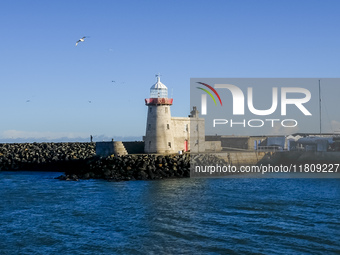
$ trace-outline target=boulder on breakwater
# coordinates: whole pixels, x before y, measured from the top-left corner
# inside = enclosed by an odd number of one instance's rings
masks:
[[[190,176],[190,163],[200,164],[204,164],[223,160],[212,155],[196,155],[184,154],[180,155],[176,154],[172,155],[136,154],[117,156],[100,157],[95,155],[95,143],[20,143],[15,144],[0,144],[0,171],[17,171],[21,170],[32,171],[53,171],[64,172],[65,174],[57,178],[62,180],[95,179],[104,179],[113,181],[130,180],[154,180],[168,178],[185,178]],[[226,163],[224,161],[220,164]]]
[[[64,167],[72,166],[77,161],[81,161],[95,156],[95,143],[13,143],[9,144],[0,144],[0,171],[27,170],[54,171],[64,171]]]
[[[64,174],[57,179],[66,180],[88,179],[92,178],[97,179],[103,179],[111,181],[142,180],[155,180],[167,178],[185,178],[190,176],[190,158],[189,154],[179,155],[161,155],[145,154],[141,155],[129,155],[100,157],[94,157],[89,159],[80,167],[69,169]]]
[[[167,155],[144,154],[142,155],[129,155],[100,157],[95,157],[88,159],[82,167],[72,168],[66,171],[65,174],[57,178],[61,180],[71,180],[88,179],[92,178],[97,179],[103,179],[111,181],[144,180],[156,180],[170,178],[185,178],[190,177],[190,159],[192,159],[195,164],[216,164],[217,161],[220,164],[227,164],[224,160],[212,155],[197,155],[193,156],[189,154],[177,155],[179,154]]]

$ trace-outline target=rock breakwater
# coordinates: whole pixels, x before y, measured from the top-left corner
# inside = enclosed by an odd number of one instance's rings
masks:
[[[190,158],[188,154],[184,155],[156,155],[148,154],[150,155],[143,154],[145,155],[126,155],[115,157],[94,157],[88,160],[80,167],[70,169],[65,171],[65,175],[60,176],[59,179],[64,180],[69,180],[88,179],[92,178],[97,179],[104,179],[112,181],[135,180],[154,180],[168,178],[184,178],[190,176]]]
[[[25,170],[31,170],[64,171],[63,168],[72,166],[76,161],[88,159],[95,156],[95,143],[15,143],[11,144],[0,144],[0,171]]]
[[[190,164],[201,164],[205,165],[214,164],[227,164],[224,160],[212,155],[195,155],[193,156],[189,154],[175,155],[164,155],[144,154],[142,155],[125,155],[116,157],[112,156],[106,157],[94,157],[86,161],[81,167],[73,168],[65,172],[65,175],[58,177],[58,179],[65,180],[69,180],[88,179],[92,178],[99,179],[105,179],[111,181],[144,180],[156,180],[170,178],[185,178],[190,177]]]
[[[100,157],[95,155],[95,143],[23,143],[21,144],[0,144],[0,171],[17,171],[21,170],[32,171],[53,171],[64,172],[65,174],[57,178],[62,180],[97,179],[103,179],[111,181],[134,180],[155,180],[169,178],[185,178],[190,176],[190,163],[207,164],[219,162],[221,164],[227,164],[224,160],[212,155],[193,155],[187,154],[175,155],[135,154],[129,155]]]

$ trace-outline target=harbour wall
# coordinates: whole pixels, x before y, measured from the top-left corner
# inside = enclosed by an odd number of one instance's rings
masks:
[[[0,144],[0,171],[13,170],[34,170],[63,171],[65,167],[74,167],[74,164],[81,161],[95,156],[95,143],[8,143],[6,144]]]
[[[90,159],[96,156],[96,143],[9,143],[7,144],[0,144],[0,171],[11,170],[38,170],[61,171],[66,171],[62,168],[72,165],[72,166],[78,162]],[[264,157],[265,153],[263,152],[222,152],[213,154],[233,165],[247,164],[245,165],[255,164]],[[123,142],[128,154],[143,154],[144,142]]]
[[[241,151],[243,152],[234,151],[232,152],[225,152],[215,153],[213,154],[225,160],[229,164],[234,166],[251,165],[255,165],[260,161],[264,161],[267,157],[266,158],[267,153],[265,152],[256,152],[258,151],[247,152]]]
[[[112,180],[116,181],[123,180],[138,180],[172,178],[184,178],[190,176],[190,160],[194,157],[198,163],[207,165],[212,164],[239,166],[245,165],[268,164],[279,165],[277,164],[300,163],[313,161],[316,162],[340,162],[340,152],[331,153],[293,152],[234,152],[227,152],[196,154],[172,154],[168,155],[144,154],[132,154],[116,156],[112,155],[102,157],[96,155],[96,143],[20,143],[16,144],[0,144],[0,171],[17,171],[21,170],[32,171],[54,171],[66,173],[59,179],[73,180],[94,178]],[[131,142],[129,145],[133,148],[136,142]],[[143,143],[137,142],[141,149]]]
[[[315,151],[281,151],[283,152],[278,152],[269,154],[265,157],[267,157],[266,161],[272,164],[276,164],[278,165],[280,164],[285,165],[293,163],[296,164],[317,164],[330,163],[339,164],[340,162],[340,152],[338,151],[329,151],[325,152],[325,151],[321,152]]]
[[[114,181],[127,180],[150,180],[169,178],[185,178],[190,176],[190,154],[171,154],[167,155],[153,154],[133,154],[116,156],[112,155],[102,157],[96,155],[96,143],[12,143],[10,144],[0,144],[0,171],[53,171],[66,173],[58,179],[67,180],[89,179],[93,178],[110,180]],[[202,162],[206,162],[207,157],[208,159],[221,164],[227,164],[228,163],[216,156],[200,155],[198,159]],[[143,145],[141,142],[130,142],[125,145],[130,153],[133,150],[139,152]]]

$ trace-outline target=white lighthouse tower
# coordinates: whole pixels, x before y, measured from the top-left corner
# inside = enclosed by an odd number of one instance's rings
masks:
[[[160,75],[156,75],[157,81],[150,89],[150,98],[145,99],[145,103],[148,107],[147,123],[146,128],[146,134],[144,138],[145,143],[144,148],[145,153],[171,153],[175,152],[175,147],[173,135],[170,107],[173,103],[173,99],[168,97],[168,89],[164,84],[160,82]]]

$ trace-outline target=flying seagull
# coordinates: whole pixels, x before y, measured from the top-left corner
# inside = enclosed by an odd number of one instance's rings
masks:
[[[79,42],[84,42],[84,41],[86,37],[85,36],[81,38],[76,42],[75,46],[77,46]]]

